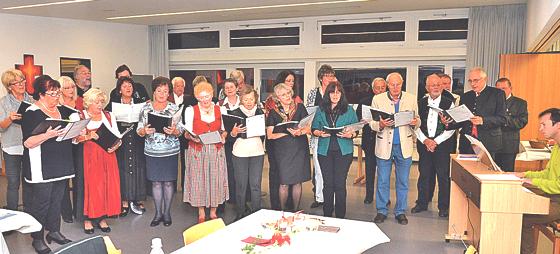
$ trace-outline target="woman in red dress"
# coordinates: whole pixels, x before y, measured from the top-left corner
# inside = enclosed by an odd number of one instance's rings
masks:
[[[92,221],[95,221],[97,226],[105,233],[110,232],[110,228],[105,219],[107,217],[118,215],[121,209],[121,203],[119,169],[114,151],[120,146],[120,142],[115,146],[105,150],[93,141],[99,138],[95,131],[103,125],[115,134],[119,133],[115,118],[110,112],[102,111],[107,101],[107,94],[96,88],[90,88],[84,95],[84,105],[85,111],[82,111],[82,117],[86,119],[91,119],[87,126],[87,131],[85,135],[79,137],[78,141],[83,142],[83,154],[84,182],[83,186],[84,202],[83,213],[86,219],[84,221],[84,232],[91,235],[94,231]]]

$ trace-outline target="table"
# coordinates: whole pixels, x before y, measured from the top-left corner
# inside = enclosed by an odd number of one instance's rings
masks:
[[[531,148],[529,141],[521,141],[520,147],[519,149],[520,153],[518,153],[516,158],[516,162],[521,162],[516,164],[516,171],[537,170],[543,170],[546,164],[550,158],[551,154],[550,150],[546,149],[537,149]],[[538,165],[534,165],[534,163],[538,163]]]
[[[16,230],[22,233],[29,233],[39,231],[42,227],[40,223],[34,218],[30,215],[26,213],[22,212],[3,209],[0,209],[0,232]],[[2,234],[0,233],[0,253],[9,254],[9,250],[5,241]]]
[[[292,235],[290,245],[286,244],[280,247],[276,247],[264,250],[268,253],[361,253],[379,244],[388,242],[391,240],[377,227],[376,223],[342,219],[331,218],[313,215],[304,215],[307,216],[325,219],[325,225],[341,227],[339,232],[333,233],[315,231],[301,232]],[[266,230],[262,227],[262,222],[268,222],[282,218],[282,212],[271,210],[262,209],[252,214],[174,252],[174,254],[211,253],[243,253],[241,249],[246,245],[241,240],[251,236],[257,236]],[[292,214],[286,212],[285,217]],[[265,248],[257,246],[255,250],[259,248]]]

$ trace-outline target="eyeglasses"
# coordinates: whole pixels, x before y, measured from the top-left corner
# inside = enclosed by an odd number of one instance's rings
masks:
[[[212,99],[212,95],[208,94],[209,95],[200,95],[195,98],[199,101]]]
[[[55,91],[44,92],[46,93],[44,94],[52,97],[60,97],[61,95],[61,91],[59,90]]]
[[[26,84],[26,79],[24,79],[10,83],[10,86],[17,86],[15,85],[19,86],[23,86],[24,84],[25,82]]]
[[[473,80],[469,79],[468,81],[469,85],[471,83],[477,83],[481,81],[483,79],[481,78],[477,79],[471,79]]]

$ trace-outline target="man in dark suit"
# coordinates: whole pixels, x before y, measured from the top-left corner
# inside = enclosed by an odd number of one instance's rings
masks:
[[[474,115],[470,120],[459,123],[450,123],[452,119],[446,118],[444,122],[449,123],[446,129],[454,129],[461,128],[461,134],[459,148],[459,152],[463,154],[473,154],[474,152],[469,142],[464,135],[469,135],[474,137],[481,141],[489,152],[492,158],[495,159],[495,155],[502,147],[502,134],[501,127],[506,123],[505,110],[505,95],[502,90],[492,87],[486,85],[487,79],[487,75],[483,69],[479,67],[475,67],[469,72],[468,81],[471,84],[472,90],[465,93],[460,100],[460,104],[464,104]]]
[[[503,171],[513,172],[515,167],[515,161],[519,146],[520,140],[520,130],[525,127],[528,122],[528,117],[527,102],[520,98],[512,95],[512,86],[510,80],[506,78],[500,78],[496,83],[496,88],[500,89],[505,92],[506,100],[506,123],[501,127],[502,133],[502,149],[496,154],[496,163]]]
[[[133,93],[132,97],[137,100],[142,102],[150,100],[148,93],[146,89],[142,84],[135,82],[133,82]],[[117,80],[121,77],[127,77],[131,78],[132,76],[132,72],[128,66],[124,64],[120,66],[115,70],[115,77]],[[119,100],[120,91],[117,91],[117,90],[116,86],[110,93],[110,97],[111,101],[115,101]]]
[[[417,185],[418,191],[418,198],[416,202],[416,206],[412,208],[411,213],[418,213],[427,210],[428,203],[433,195],[433,189],[430,185],[435,175],[439,186],[438,197],[439,217],[447,217],[449,213],[449,201],[450,183],[449,178],[450,154],[454,149],[453,144],[454,130],[445,130],[445,125],[439,118],[437,111],[429,107],[431,106],[447,110],[448,109],[454,107],[453,100],[442,95],[443,90],[440,77],[436,74],[432,74],[427,77],[426,82],[426,89],[429,95],[419,100],[418,105],[418,113],[422,123],[419,129],[416,130],[416,135],[418,139],[417,148],[419,155],[419,177]]]
[[[375,154],[375,138],[376,132],[372,131],[371,127],[369,125],[365,125],[362,131],[362,135],[361,148],[363,149],[365,158],[365,166],[366,188],[366,196],[364,200],[364,204],[371,204],[373,200],[374,194],[374,187],[376,168],[377,166]],[[362,119],[361,113],[361,109],[362,105],[366,105],[370,106],[372,103],[373,96],[382,93],[386,92],[386,82],[383,78],[377,77],[372,82],[372,88],[373,94],[369,94],[360,100],[359,103],[360,104],[357,109],[358,119]]]

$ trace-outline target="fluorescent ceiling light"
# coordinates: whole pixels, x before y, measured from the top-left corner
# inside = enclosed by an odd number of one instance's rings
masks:
[[[313,2],[302,3],[286,4],[259,6],[245,7],[220,9],[202,10],[190,11],[178,12],[160,13],[152,14],[134,15],[128,16],[110,17],[106,19],[113,20],[125,19],[140,18],[152,17],[165,16],[182,15],[191,14],[208,13],[225,12],[232,11],[251,10],[260,9],[281,8],[290,7],[311,6],[315,5],[336,4],[356,2],[364,2],[370,0],[339,0],[335,1]]]
[[[90,2],[95,0],[71,0],[69,1],[64,1],[54,2],[39,4],[25,5],[21,6],[7,7],[1,9],[5,10],[9,10],[20,9],[37,7],[41,7],[54,5],[71,4],[75,3]]]

